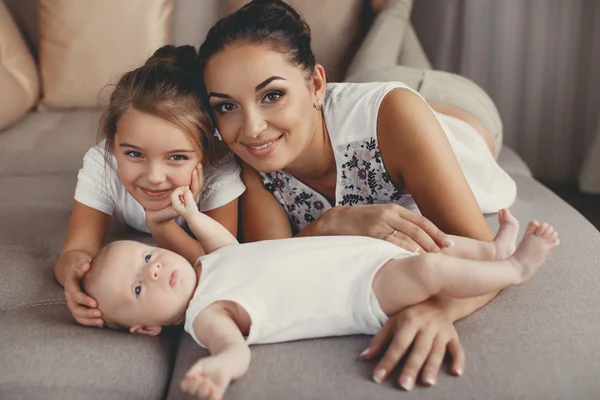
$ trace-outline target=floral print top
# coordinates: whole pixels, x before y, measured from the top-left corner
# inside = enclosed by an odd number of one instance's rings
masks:
[[[381,155],[374,138],[366,140],[347,144],[334,149],[337,168],[336,196],[335,205],[379,204],[384,204],[392,202],[400,204],[406,195],[400,194],[392,183],[383,165]],[[300,231],[332,206],[327,199],[319,193],[315,191],[299,180],[283,171],[276,171],[272,173],[261,173],[264,185],[277,199],[287,212],[294,235]]]

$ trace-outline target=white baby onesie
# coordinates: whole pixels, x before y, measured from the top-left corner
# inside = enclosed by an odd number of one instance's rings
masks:
[[[251,328],[247,340],[248,344],[283,342],[318,337],[358,334],[375,334],[387,318],[380,308],[372,290],[372,281],[377,271],[390,259],[411,256],[415,254],[382,240],[357,236],[328,236],[324,237],[307,237],[273,240],[227,246],[197,259],[202,265],[200,281],[186,312],[185,330],[202,346],[193,329],[194,318],[206,307],[216,302],[225,300],[237,303],[247,311],[251,319]]]

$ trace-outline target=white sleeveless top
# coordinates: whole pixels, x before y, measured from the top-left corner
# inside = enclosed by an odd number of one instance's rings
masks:
[[[411,91],[422,98],[420,94],[402,83],[388,82],[369,83],[328,83],[323,102],[323,114],[332,145],[337,168],[335,205],[380,204],[395,203],[416,212],[418,208],[410,194],[398,192],[392,183],[383,163],[377,140],[377,120],[380,104],[387,93],[396,88],[403,88]],[[482,137],[472,126],[461,120],[433,111],[448,138],[468,183],[483,213],[495,213],[501,208],[508,208],[516,199],[516,183],[497,163]],[[331,207],[325,197],[286,172],[280,170],[272,173],[261,173],[264,185],[277,199],[286,211],[290,220],[293,232],[297,233]]]
[[[112,216],[120,222],[124,223],[139,231],[149,233],[145,218],[145,210],[127,191],[121,182],[118,173],[116,157],[112,154],[106,154],[105,141],[102,142],[88,150],[83,159],[83,165],[79,172],[74,198],[78,202]],[[205,212],[222,206],[238,198],[244,192],[245,187],[240,178],[240,169],[231,153],[212,165],[206,166],[203,170],[203,185],[197,200],[200,211]],[[181,226],[185,226],[185,220],[179,216],[175,221]]]
[[[198,340],[193,327],[195,318],[205,308],[218,301],[230,301],[238,304],[250,315],[251,327],[247,340],[248,344],[281,342],[319,337],[358,334],[376,334],[387,316],[380,309],[372,290],[372,281],[378,270],[390,259],[415,256],[410,252],[383,240],[359,236],[327,236],[323,237],[302,237],[263,241],[227,246],[199,258],[197,263],[203,264],[198,285],[186,311],[185,329],[200,345],[205,346]]]

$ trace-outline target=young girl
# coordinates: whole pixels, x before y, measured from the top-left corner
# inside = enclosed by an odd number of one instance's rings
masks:
[[[92,258],[103,245],[110,216],[140,231],[150,233],[158,245],[176,252],[192,262],[205,252],[199,243],[187,234],[181,226],[184,222],[171,207],[170,193],[180,185],[189,185],[196,196],[199,208],[218,221],[235,235],[237,231],[237,199],[245,189],[239,175],[239,169],[233,156],[212,141],[211,124],[202,106],[197,69],[197,51],[191,46],[165,46],[155,52],[144,65],[125,74],[115,86],[100,125],[100,135],[104,141],[88,150],[79,174],[68,234],[61,254],[55,265],[55,277],[64,287],[68,306],[77,322],[86,325],[103,326],[102,316],[96,301],[81,291],[80,282]]]
[[[199,51],[207,104],[222,140],[244,161],[242,176],[247,189],[241,201],[243,240],[252,241],[300,236],[333,235],[362,235],[386,240],[412,251],[441,252],[453,243],[443,232],[481,240],[491,240],[493,236],[482,214],[510,206],[516,197],[516,184],[495,162],[488,130],[481,130],[461,118],[462,112],[447,105],[445,114],[433,111],[420,95],[402,83],[347,83],[327,84],[323,67],[315,62],[311,49],[311,39],[309,27],[290,6],[280,0],[254,0],[233,14],[219,21],[209,32]],[[364,354],[367,359],[376,356],[393,336],[393,341],[375,369],[375,375],[386,377],[411,347],[400,378],[400,384],[415,382],[419,374],[424,382],[434,383],[447,348],[453,355],[453,373],[461,374],[464,369],[464,355],[453,322],[468,315],[491,300],[494,293],[479,298],[458,300],[435,299],[407,308],[386,323]]]

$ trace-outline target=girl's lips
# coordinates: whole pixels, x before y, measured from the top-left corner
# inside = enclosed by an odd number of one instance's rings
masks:
[[[177,271],[175,270],[171,273],[169,283],[171,287],[174,287],[176,285],[177,281]]]
[[[146,196],[152,198],[158,198],[162,197],[170,191],[168,190],[162,190],[160,191],[152,190],[140,187],[140,189],[143,193]]]
[[[251,145],[245,144],[246,148],[250,154],[256,157],[264,157],[270,154],[275,151],[279,143],[282,136],[279,137],[268,142],[264,142],[260,145],[255,144]]]

